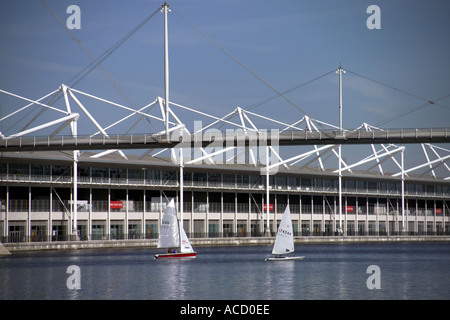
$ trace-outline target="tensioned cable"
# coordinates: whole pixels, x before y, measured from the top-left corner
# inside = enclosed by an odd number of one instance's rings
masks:
[[[370,78],[357,73],[346,69],[346,71],[362,78],[380,85],[396,91],[400,92],[404,94],[426,102],[426,103],[410,109],[378,123],[376,126],[382,125],[409,114],[413,112],[417,111],[429,105],[437,105],[444,108],[450,109],[450,107],[441,104],[437,102],[450,96],[450,93],[438,99],[432,100],[427,99],[401,89],[392,86]]]
[[[47,8],[51,14],[55,17],[58,22],[68,33],[72,38],[78,45],[91,61],[94,67],[97,67],[105,78],[111,83],[113,87],[132,108],[136,110],[136,105],[133,100],[114,79],[111,74],[109,74],[100,62],[100,60],[95,58],[92,54],[78,37],[69,29],[66,26],[53,9],[49,5],[45,0],[40,0]],[[159,8],[144,22],[144,25],[155,13],[159,11]],[[125,37],[123,41],[117,42],[121,44],[128,38]]]
[[[92,62],[81,70],[69,80],[67,81],[67,85],[70,87],[77,85],[80,82],[92,71],[96,68],[99,63],[101,63],[114,53],[117,49],[121,46],[134,34],[152,18],[159,12],[160,8],[157,8],[152,14],[147,17],[140,23],[134,28],[126,34],[118,41],[109,48],[99,56],[95,59],[95,63]],[[52,97],[47,104],[53,103],[59,100],[63,95],[57,95]],[[39,113],[36,117],[40,115]],[[149,123],[150,127],[152,125]]]
[[[352,71],[346,69],[346,71],[360,77],[386,87],[391,89],[402,93],[426,102],[433,104],[433,101],[427,99],[416,95],[406,91],[381,82],[362,75]]]
[[[431,101],[431,100],[424,104],[422,104],[418,106],[393,116],[393,117],[386,119],[374,125],[376,126],[380,126],[399,118],[405,116],[409,114],[417,111],[430,105],[438,105],[446,108],[450,108],[441,104],[439,104],[436,102],[444,99],[450,96],[450,94],[448,94],[442,97]]]
[[[335,72],[335,69],[332,70],[320,76],[314,78],[310,80],[291,88],[282,92],[283,95],[287,94],[300,88],[311,83],[324,77],[330,74]],[[246,108],[242,108],[248,111],[253,110],[253,109],[273,100],[281,96],[278,95],[274,95],[276,96],[269,97]]]
[[[93,70],[94,70],[97,65],[102,62],[107,58],[115,51],[124,43],[135,33],[144,25],[157,13],[161,10],[158,7],[151,15],[146,18],[139,24],[129,32],[97,58],[96,57],[95,62],[96,63],[92,62],[77,74],[73,78],[68,81],[69,86],[73,86],[77,84]],[[75,80],[75,79],[80,76],[80,79]],[[76,81],[71,85],[71,81]]]
[[[194,29],[198,32],[215,46],[222,51],[242,67],[248,72],[273,91],[279,96],[281,97],[291,105],[301,112],[305,115],[308,114],[301,108],[288,98],[281,92],[275,88],[269,83],[238,59],[223,47],[220,45],[200,29],[188,20],[178,12],[172,8],[172,12],[174,12],[183,20]]]

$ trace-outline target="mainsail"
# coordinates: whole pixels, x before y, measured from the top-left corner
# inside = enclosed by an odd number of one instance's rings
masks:
[[[180,241],[178,227],[178,222],[177,215],[173,198],[167,206],[163,217],[160,230],[160,234],[158,244],[158,248],[178,248],[180,245]]]
[[[289,206],[286,207],[286,208],[279,226],[275,241],[274,248],[273,246],[272,254],[276,255],[280,255],[294,252],[294,247],[293,232]]]

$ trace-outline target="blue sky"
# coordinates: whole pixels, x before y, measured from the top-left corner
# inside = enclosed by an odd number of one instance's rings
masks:
[[[450,97],[390,122],[384,121],[425,103],[420,99],[435,100],[450,93],[450,20],[448,16],[450,4],[447,0],[384,0],[320,0],[316,1],[272,0],[174,0],[167,3],[175,10],[169,14],[170,89],[172,101],[219,116],[224,115],[238,106],[246,108],[274,95],[273,91],[257,79],[185,22],[181,17],[189,21],[280,92],[284,91],[336,69],[340,64],[349,71],[343,78],[344,127],[352,129],[364,122],[375,124],[385,122],[381,127],[429,127],[450,126]],[[2,0],[0,4],[0,89],[35,99],[58,88],[91,61],[40,1],[18,1]],[[104,62],[104,67],[139,108],[164,94],[163,65],[163,14],[159,12]],[[68,5],[77,4],[81,10],[81,29],[72,31],[96,57],[102,53],[159,7],[164,1],[116,1],[46,0],[63,22],[70,16],[66,11]],[[338,75],[332,73],[288,94],[288,98],[313,118],[338,125]],[[126,102],[97,69],[74,88],[120,103]],[[292,123],[304,115],[279,97],[251,111]],[[366,27],[367,7],[374,4],[381,8],[381,30],[370,30]],[[3,116],[18,107],[0,94],[0,112]],[[412,94],[408,95],[365,79],[356,73]],[[102,117],[106,120],[110,116],[105,112]],[[186,123],[197,120],[194,115]],[[2,130],[9,126],[3,122]]]

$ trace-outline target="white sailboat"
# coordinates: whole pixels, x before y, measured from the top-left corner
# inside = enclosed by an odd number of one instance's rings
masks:
[[[278,229],[275,241],[273,248],[272,253],[275,257],[266,258],[266,261],[275,261],[298,260],[303,260],[305,256],[295,256],[294,252],[294,247],[293,232],[289,206],[287,206],[284,213]],[[286,254],[290,254],[294,254],[294,255],[286,256]]]
[[[196,258],[196,253],[193,249],[191,244],[185,232],[181,222],[178,221],[173,198],[167,206],[162,220],[158,244],[158,248],[164,248],[168,249],[168,253],[160,254],[155,255],[155,259],[160,258]]]

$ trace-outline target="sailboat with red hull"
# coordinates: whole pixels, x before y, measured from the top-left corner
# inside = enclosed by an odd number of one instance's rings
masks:
[[[182,225],[178,220],[176,210],[173,198],[166,207],[161,226],[158,244],[158,248],[165,248],[169,252],[155,255],[155,259],[180,258],[184,258],[189,259],[196,258],[197,253],[194,250],[186,234]]]

